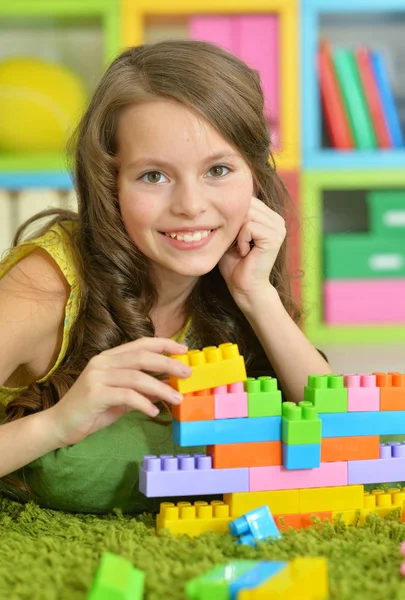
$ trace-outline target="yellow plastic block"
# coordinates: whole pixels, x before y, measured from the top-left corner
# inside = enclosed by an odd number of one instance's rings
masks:
[[[356,525],[360,526],[364,524],[369,514],[376,514],[383,518],[391,512],[398,511],[401,517],[402,522],[404,518],[404,514],[405,491],[398,488],[391,488],[386,491],[379,489],[372,490],[372,492],[364,492],[363,501],[363,506],[360,510],[340,511],[332,512],[332,520],[340,519],[348,525]]]
[[[161,503],[160,508],[160,512],[157,516],[156,523],[156,531],[158,532],[163,529],[169,530],[173,535],[186,534],[191,537],[198,536],[206,532],[211,532],[219,533],[228,531],[228,523],[232,520],[229,513],[229,507],[221,501],[213,501],[209,504],[204,501],[198,501],[193,504],[186,502],[180,502],[176,505],[169,502]]]
[[[280,514],[295,514],[299,513],[299,490],[281,490],[279,491],[245,492],[232,493],[224,494],[223,499],[226,504],[230,506],[230,514],[232,518],[241,516],[250,511],[266,504],[273,515]]]
[[[361,508],[356,510],[340,511],[332,511],[332,524],[336,520],[342,521],[344,523],[348,526],[351,525],[356,525],[358,524],[361,512]]]
[[[301,163],[300,145],[299,106],[297,102],[299,95],[299,30],[298,17],[299,13],[298,0],[227,0],[221,3],[216,0],[175,0],[171,1],[167,0],[122,0],[122,36],[124,46],[131,46],[145,43],[145,34],[148,17],[161,16],[211,15],[270,14],[278,14],[280,22],[280,41],[279,45],[280,83],[279,89],[280,103],[280,128],[281,150],[275,157],[278,169],[282,171],[298,170]]]
[[[326,559],[322,558],[296,558],[289,563],[286,568],[281,571],[264,584],[256,588],[243,590],[238,593],[238,600],[327,600],[329,593],[327,563]]]
[[[351,485],[349,486],[340,486],[299,490],[299,513],[330,511],[342,511],[363,508],[364,485]]]
[[[224,343],[217,347],[214,346],[206,347],[201,350],[191,350],[184,355],[172,355],[172,357],[188,365],[192,368],[192,375],[185,379],[170,376],[169,381],[170,385],[181,393],[188,393],[244,381],[247,377],[245,368],[244,359],[239,353],[238,345],[230,343]]]

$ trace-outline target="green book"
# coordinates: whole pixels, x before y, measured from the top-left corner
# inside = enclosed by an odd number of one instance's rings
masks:
[[[362,86],[354,54],[351,50],[336,50],[333,54],[333,61],[339,84],[355,142],[357,148],[365,150],[374,149],[378,146],[371,118]]]

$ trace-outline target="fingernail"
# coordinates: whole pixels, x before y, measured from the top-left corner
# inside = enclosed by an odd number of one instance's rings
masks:
[[[158,408],[154,406],[150,409],[150,413],[149,413],[151,417],[156,417],[159,413],[160,412]]]
[[[177,402],[181,402],[183,399],[183,395],[177,392],[173,392],[172,396],[173,400]]]
[[[183,375],[187,377],[191,376],[192,372],[191,368],[187,366],[186,366],[181,369],[182,376]]]

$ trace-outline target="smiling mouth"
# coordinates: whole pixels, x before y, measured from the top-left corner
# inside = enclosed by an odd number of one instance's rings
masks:
[[[181,242],[189,243],[198,242],[208,237],[212,233],[213,229],[206,229],[208,230],[203,230],[191,232],[181,232],[183,233],[172,232],[168,233],[164,232],[160,232],[161,234]]]

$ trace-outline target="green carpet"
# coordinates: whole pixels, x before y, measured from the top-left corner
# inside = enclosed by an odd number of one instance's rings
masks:
[[[161,600],[166,597],[175,600],[184,598],[184,583],[189,579],[208,570],[216,563],[222,563],[234,558],[275,559],[287,560],[297,556],[325,556],[328,560],[331,591],[331,600],[397,600],[405,598],[405,581],[399,574],[400,559],[399,544],[405,537],[405,525],[392,515],[383,521],[373,514],[364,528],[346,527],[341,523],[285,533],[282,540],[261,545],[260,549],[238,546],[228,534],[221,535],[207,534],[197,539],[175,538],[165,532],[160,538],[154,534],[154,519],[150,514],[132,518],[116,513],[107,516],[77,515],[42,509],[32,503],[24,506],[0,496],[0,598],[10,600],[81,600],[85,598],[102,554],[106,550],[129,558],[135,566],[146,572],[145,600]]]

